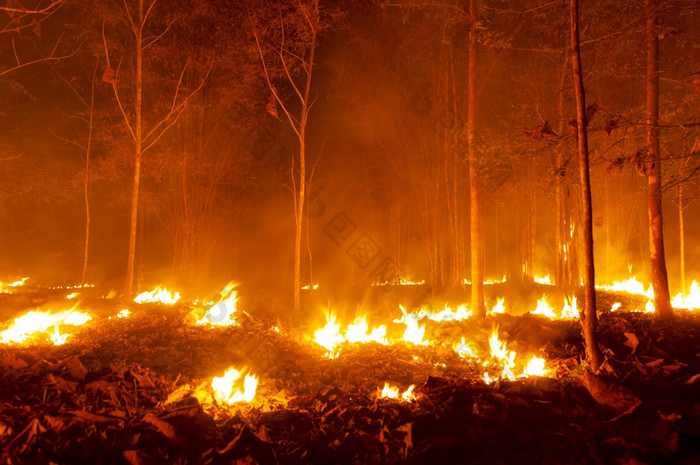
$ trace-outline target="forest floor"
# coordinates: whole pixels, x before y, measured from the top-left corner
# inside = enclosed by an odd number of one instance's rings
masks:
[[[583,352],[579,323],[573,320],[551,320],[535,315],[491,315],[484,321],[428,322],[427,332],[434,344],[419,346],[404,344],[343,344],[336,359],[325,356],[326,350],[312,341],[315,327],[271,317],[266,311],[240,312],[236,326],[213,328],[193,325],[190,305],[129,304],[130,317],[116,318],[124,303],[93,297],[84,299],[79,308],[89,309],[94,319],[74,330],[64,345],[54,346],[49,341],[0,345],[0,462],[10,464],[130,464],[189,463],[214,464],[358,464],[387,463],[580,464],[700,464],[700,315],[678,310],[674,324],[655,322],[650,315],[623,311],[634,299],[600,292],[600,308],[610,308],[611,301],[623,301],[622,310],[600,313],[599,332],[607,361],[599,376],[591,375],[580,362]],[[483,382],[484,359],[460,358],[451,347],[463,337],[481,354],[489,353],[488,339],[495,326],[506,347],[521,356],[536,354],[546,359],[549,376]],[[192,394],[232,366],[249,368],[259,379],[254,401],[225,407]],[[0,332],[26,309],[55,306],[66,292],[36,289],[15,294],[0,294]],[[378,393],[386,381],[404,390],[415,384],[414,401],[379,398]],[[390,325],[388,333],[403,331]]]

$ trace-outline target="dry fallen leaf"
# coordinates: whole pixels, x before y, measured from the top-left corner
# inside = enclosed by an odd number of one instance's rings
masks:
[[[639,341],[637,337],[634,333],[629,332],[625,332],[624,335],[627,339],[627,340],[624,344],[624,345],[629,347],[632,349],[632,353],[634,353],[636,349],[639,344]]]

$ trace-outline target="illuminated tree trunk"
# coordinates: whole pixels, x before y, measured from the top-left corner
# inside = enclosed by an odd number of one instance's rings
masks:
[[[142,55],[143,7],[143,0],[139,0],[138,7],[138,27],[134,27],[136,46],[135,109],[134,136],[135,140],[133,184],[132,189],[130,220],[129,240],[124,295],[129,298],[132,294],[135,262],[136,238],[138,219],[138,209],[140,182],[142,147]]]
[[[83,266],[81,276],[81,283],[85,285],[87,278],[87,272],[89,257],[90,229],[91,217],[90,212],[89,191],[90,169],[90,159],[92,142],[93,130],[95,94],[95,86],[99,61],[95,64],[91,85],[91,92],[88,123],[88,131],[87,142],[85,148],[85,164],[83,190],[85,206],[85,226],[84,249]]]
[[[679,232],[680,254],[680,267],[681,289],[682,295],[686,297],[686,287],[685,264],[685,245],[684,222],[683,209],[684,211],[683,192],[682,185],[679,185],[677,189],[678,212],[679,216]]]
[[[309,113],[313,104],[311,100],[311,86],[317,40],[319,28],[320,14],[318,0],[313,0],[308,9],[303,4],[299,4],[299,14],[303,16],[303,21],[308,24],[310,39],[303,45],[304,49],[301,55],[297,49],[289,50],[283,41],[280,48],[273,51],[276,57],[281,60],[283,70],[288,82],[299,101],[299,116],[295,117],[272,83],[268,66],[260,39],[255,25],[253,25],[253,33],[255,37],[256,45],[268,86],[276,101],[280,105],[299,141],[299,173],[297,177],[293,165],[292,178],[294,189],[295,228],[293,270],[293,310],[298,313],[301,307],[301,274],[303,223],[308,185],[306,159],[306,130]],[[302,82],[299,86],[292,77],[288,61],[290,58],[298,61],[301,68]],[[284,36],[284,23],[280,24],[282,31]]]
[[[567,259],[567,252],[566,237],[568,237],[568,232],[566,227],[568,223],[565,213],[565,206],[564,185],[565,179],[564,158],[564,144],[562,140],[558,145],[556,153],[555,182],[556,226],[556,252],[555,277],[554,281],[556,285],[562,287],[565,283],[564,278]],[[558,130],[560,135],[563,135],[565,118],[564,113],[564,95],[565,77],[567,73],[562,69],[560,76],[557,105],[559,120]],[[564,59],[564,68],[566,68],[566,59]]]
[[[659,55],[656,0],[645,0],[646,16],[647,62],[646,91],[647,123],[647,144],[649,161],[647,174],[648,184],[648,204],[652,284],[654,289],[656,316],[661,319],[669,320],[673,318],[665,259],[665,254],[663,238],[663,229],[661,183],[661,168],[658,117],[659,117],[659,79],[658,75]]]
[[[570,23],[573,78],[575,90],[577,119],[577,135],[581,192],[581,202],[583,217],[584,259],[584,275],[585,307],[581,313],[581,320],[587,358],[593,370],[598,370],[604,360],[597,342],[596,326],[597,326],[594,259],[592,225],[592,204],[589,171],[588,146],[585,95],[582,74],[579,35],[578,0],[570,0]]]
[[[470,196],[470,238],[471,260],[471,308],[480,319],[486,316],[484,301],[484,264],[482,232],[482,225],[477,151],[475,145],[476,93],[476,57],[477,53],[476,26],[477,21],[476,12],[476,0],[470,0],[469,13],[471,23],[469,33],[468,62],[468,84],[467,135]]]

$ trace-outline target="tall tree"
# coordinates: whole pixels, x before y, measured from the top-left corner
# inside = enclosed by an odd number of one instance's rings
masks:
[[[652,281],[656,316],[661,319],[668,320],[673,319],[665,257],[662,210],[661,171],[660,145],[659,138],[659,45],[657,25],[657,0],[645,0],[646,20],[646,42],[647,60],[646,83],[647,139],[648,162],[646,171],[648,183],[648,204],[650,256]]]
[[[125,105],[124,90],[120,90],[117,74],[118,70],[113,69],[103,21],[103,39],[107,64],[102,80],[112,85],[117,103],[134,144],[134,165],[130,217],[129,240],[124,295],[129,297],[132,293],[134,276],[136,249],[136,239],[139,205],[142,157],[178,119],[190,100],[200,89],[207,77],[202,78],[199,86],[188,92],[182,92],[181,87],[187,66],[183,66],[173,92],[173,97],[170,104],[150,127],[144,127],[143,98],[144,75],[143,68],[145,51],[150,48],[166,34],[172,23],[161,25],[160,30],[150,35],[146,28],[157,14],[154,10],[159,0],[152,0],[146,6],[143,0],[138,0],[131,4],[126,0],[119,10],[126,26],[133,36],[134,69],[131,78],[133,100],[128,111]]]
[[[583,213],[584,270],[585,307],[581,313],[581,320],[586,349],[587,358],[593,369],[597,370],[603,362],[603,357],[597,342],[596,328],[597,324],[595,282],[591,188],[589,172],[589,159],[585,92],[583,82],[579,36],[579,11],[578,0],[570,0],[570,28],[572,67],[575,92],[577,120],[577,138],[581,191],[581,209]]]
[[[262,18],[251,18],[256,47],[260,58],[266,82],[277,105],[281,107],[298,141],[299,155],[294,157],[292,179],[294,202],[295,236],[294,241],[293,284],[293,308],[296,313],[300,312],[301,272],[303,227],[309,176],[307,172],[307,127],[310,111],[316,98],[311,95],[312,80],[318,36],[320,31],[320,12],[318,0],[311,0],[292,5],[284,5],[287,9],[283,14],[281,5],[276,8],[269,21],[265,26],[268,31],[268,41],[262,42],[260,38],[262,26],[256,23]],[[277,67],[282,79],[290,86],[294,97],[286,98],[273,83],[274,76],[271,67]],[[295,170],[298,161],[298,171]],[[271,37],[270,30],[275,36]]]
[[[476,35],[477,21],[477,0],[470,0],[469,7],[469,14],[470,20],[468,53],[467,128],[467,135],[470,199],[470,239],[471,261],[471,306],[476,315],[481,318],[485,317],[486,313],[484,301],[484,249],[482,235],[483,228],[481,210],[480,193],[479,161],[476,146],[476,112],[477,106],[476,101],[477,93],[476,89],[477,71],[477,39]]]

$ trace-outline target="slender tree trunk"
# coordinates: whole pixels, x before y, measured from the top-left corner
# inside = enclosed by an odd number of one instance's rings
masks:
[[[596,326],[597,326],[594,259],[592,224],[592,206],[589,171],[588,148],[587,128],[585,98],[581,66],[581,58],[579,40],[579,29],[578,0],[570,0],[572,64],[576,100],[577,122],[577,134],[581,191],[581,201],[583,216],[584,260],[585,264],[584,273],[585,307],[581,313],[582,327],[586,348],[587,358],[592,368],[597,371],[603,361],[603,357],[597,342]]]
[[[665,259],[663,232],[661,183],[661,169],[659,131],[658,121],[659,115],[659,80],[658,76],[659,56],[657,21],[656,0],[645,0],[646,16],[647,62],[646,91],[647,121],[647,135],[648,155],[650,162],[647,174],[648,184],[648,202],[650,245],[650,254],[653,290],[654,289],[656,316],[661,319],[669,320],[673,318]]]
[[[135,146],[134,169],[133,185],[131,205],[130,225],[129,242],[127,264],[125,288],[124,293],[127,298],[132,295],[135,262],[136,241],[138,218],[138,211],[140,180],[142,148],[142,44],[143,8],[143,0],[139,0],[139,8],[138,12],[139,18],[138,27],[135,28],[136,40],[136,73],[135,82],[136,86],[135,101]]]
[[[556,157],[555,183],[556,209],[556,252],[555,281],[556,285],[561,287],[566,284],[565,280],[568,250],[567,240],[569,232],[568,227],[569,222],[566,215],[565,182],[566,172],[564,166],[564,155],[565,145],[564,141],[560,141],[557,148]],[[557,108],[559,120],[558,129],[560,135],[562,135],[565,129],[564,92],[566,80],[568,61],[565,54],[563,61],[563,66],[560,75],[557,104]]]
[[[470,0],[469,11],[471,22],[469,33],[468,62],[468,95],[467,118],[467,136],[469,171],[470,199],[470,232],[471,264],[471,306],[476,315],[483,319],[486,315],[484,300],[484,265],[481,210],[477,151],[475,145],[476,107],[476,60],[477,52],[476,29],[476,0]]]
[[[679,232],[680,254],[680,268],[681,290],[683,296],[686,296],[686,286],[685,263],[685,245],[684,222],[683,209],[684,211],[683,192],[682,185],[679,184],[677,191],[679,222]]]
[[[85,152],[85,160],[84,183],[83,188],[84,192],[85,212],[85,227],[84,250],[83,266],[81,276],[81,283],[85,284],[87,280],[87,271],[89,259],[90,225],[91,221],[89,195],[90,164],[90,160],[94,121],[95,82],[96,84],[97,71],[99,67],[99,59],[95,65],[92,78],[90,103],[88,123],[88,134]]]

